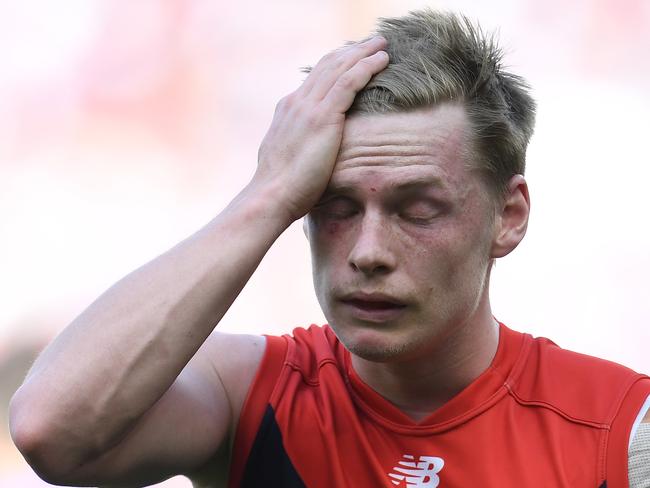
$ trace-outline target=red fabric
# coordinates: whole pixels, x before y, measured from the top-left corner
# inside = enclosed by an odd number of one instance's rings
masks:
[[[263,415],[277,378],[281,372],[287,349],[287,343],[284,337],[267,336],[264,355],[241,411],[232,450],[232,455],[229,480],[229,487],[240,487],[241,481],[248,454],[252,446]]]
[[[241,473],[263,411],[271,403],[287,454],[305,484],[310,488],[355,487],[464,487],[477,486],[507,488],[536,487],[598,488],[606,479],[608,488],[627,488],[627,443],[630,430],[641,405],[650,392],[650,379],[617,364],[561,349],[547,339],[536,339],[501,326],[499,348],[491,366],[462,392],[421,422],[416,423],[365,384],[352,369],[349,355],[328,326],[296,330],[281,343],[276,339],[268,341],[266,354],[244,409],[233,452],[231,487]]]

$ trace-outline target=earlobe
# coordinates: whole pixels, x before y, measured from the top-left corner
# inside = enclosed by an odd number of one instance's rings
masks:
[[[522,175],[514,175],[508,183],[506,196],[500,208],[497,213],[496,220],[495,236],[493,242],[491,256],[493,258],[497,258],[505,256],[515,249],[526,233],[530,209],[530,199],[527,184]]]

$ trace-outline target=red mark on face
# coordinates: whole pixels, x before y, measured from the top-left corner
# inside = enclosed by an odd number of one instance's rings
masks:
[[[376,192],[376,188],[372,187],[369,189],[373,192]]]
[[[326,225],[326,230],[329,235],[335,235],[338,233],[339,229],[339,223],[335,222],[331,222]]]

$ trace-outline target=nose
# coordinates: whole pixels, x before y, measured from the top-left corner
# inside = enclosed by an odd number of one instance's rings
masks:
[[[388,223],[383,221],[380,216],[372,215],[366,213],[361,221],[354,245],[351,250],[349,256],[349,263],[353,270],[364,274],[368,276],[388,274],[394,270],[396,265],[396,257],[392,249],[394,245],[391,238],[391,232]]]

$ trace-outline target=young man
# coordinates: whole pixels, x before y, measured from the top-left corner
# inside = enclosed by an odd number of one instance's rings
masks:
[[[525,234],[529,212],[529,198],[524,173],[525,150],[533,129],[534,105],[521,79],[500,69],[499,49],[461,17],[425,11],[380,22],[379,35],[328,54],[316,65],[300,88],[280,102],[259,154],[259,166],[252,180],[222,213],[194,235],[117,283],[75,320],[41,355],[11,402],[11,432],[19,449],[42,478],[58,484],[141,486],[183,472],[201,486],[261,486],[356,487],[394,486],[605,487],[641,486],[649,429],[639,425],[647,409],[650,379],[618,365],[561,350],[548,341],[512,331],[492,318],[488,281],[493,260],[513,251]],[[290,338],[225,335],[212,331],[274,241],[293,221],[303,217],[312,252],[315,290],[330,326],[296,329]]]

